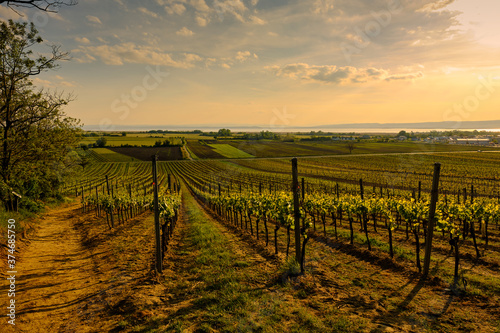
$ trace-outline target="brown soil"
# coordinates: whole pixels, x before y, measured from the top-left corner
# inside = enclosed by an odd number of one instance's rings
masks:
[[[74,222],[77,217],[77,204],[72,204],[64,207],[51,210],[40,220],[38,231],[32,239],[28,240],[29,246],[25,247],[21,246],[20,253],[16,251],[16,290],[15,294],[16,314],[15,326],[1,324],[6,329],[2,332],[56,332],[60,331],[73,332],[82,332],[85,325],[79,319],[79,315],[86,304],[90,295],[96,292],[97,278],[92,272],[92,259],[87,249],[80,244],[80,237],[74,228]],[[6,296],[8,288],[7,284],[3,282],[1,293],[2,309],[4,309],[8,300]]]
[[[151,274],[152,250],[143,239],[151,235],[151,214],[140,215],[110,231],[104,218],[97,218],[93,212],[82,214],[79,204],[71,204],[51,210],[40,219],[35,236],[19,245],[16,254],[16,315],[15,326],[7,324],[6,319],[2,324],[2,332],[90,332],[121,331],[117,325],[123,311],[130,312],[128,299],[133,294],[137,294],[144,301],[150,289],[155,289],[154,278]],[[1,298],[1,306],[4,310],[9,300],[7,294],[9,288],[7,283],[2,283],[0,292]],[[155,302],[155,297],[148,297],[146,302]],[[160,295],[162,291],[154,293]]]

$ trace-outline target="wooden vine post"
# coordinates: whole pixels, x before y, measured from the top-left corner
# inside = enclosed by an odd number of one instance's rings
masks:
[[[114,222],[113,213],[113,209],[111,208],[109,213],[110,215],[111,224],[111,228],[114,228]],[[110,189],[109,178],[107,174],[106,177],[106,181],[108,197],[110,194]]]
[[[156,265],[156,269],[157,273],[162,273],[162,265],[161,242],[160,227],[159,214],[158,191],[157,168],[157,155],[152,155],[152,169],[153,179],[154,201],[154,211],[155,233],[155,241],[156,249],[155,253]]]
[[[298,173],[297,158],[292,158],[292,185],[294,204],[294,216],[295,238],[296,256],[296,260],[298,263],[302,263],[301,258],[301,242],[300,214],[299,203],[300,205],[299,190]]]
[[[435,222],[435,218],[436,204],[438,199],[439,187],[439,181],[441,165],[440,163],[434,163],[434,171],[432,187],[431,194],[431,200],[429,210],[428,228],[427,233],[427,238],[425,244],[425,255],[424,259],[423,280],[428,276],[431,256],[433,234]]]
[[[96,194],[96,210],[97,216],[101,217],[100,216],[100,212],[99,197],[98,188],[97,184],[95,188]]]
[[[368,234],[368,221],[367,212],[364,208],[362,213],[363,224],[363,228],[367,242],[368,246],[368,250],[371,251],[371,243]],[[361,199],[363,202],[363,206],[361,207],[364,207],[364,190],[363,181],[361,177],[359,180],[360,189],[360,193]]]
[[[302,197],[303,202],[305,198],[305,179],[303,178],[301,178],[301,185]]]

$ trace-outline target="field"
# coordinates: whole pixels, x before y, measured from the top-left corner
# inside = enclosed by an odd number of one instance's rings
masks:
[[[123,136],[119,133],[114,134],[114,136],[105,136],[107,141],[107,145],[111,147],[119,147],[123,145],[139,146],[140,147],[144,145],[147,146],[153,146],[159,140],[163,140],[167,138],[174,137],[184,137],[190,140],[202,140],[208,138],[205,136],[201,136],[197,134],[178,134],[172,133],[166,134],[150,133],[141,133],[127,132],[127,136]],[[81,139],[80,144],[94,144],[100,136],[88,136]],[[211,139],[211,137],[207,137]]]
[[[100,327],[100,331],[147,332],[174,331],[355,332],[499,332],[500,320],[500,154],[496,152],[445,152],[365,155],[344,153],[340,156],[298,158],[298,175],[304,195],[300,201],[301,217],[300,240],[303,247],[303,268],[296,261],[293,201],[291,193],[291,164],[289,158],[240,159],[239,151],[224,145],[220,153],[234,158],[158,161],[162,250],[164,254],[162,275],[155,273],[152,203],[151,153],[155,148],[141,149],[144,161],[111,162],[97,159],[67,185],[65,194],[77,199],[68,207],[53,211],[39,227],[40,238],[32,239],[32,251],[48,251],[47,260],[61,265],[57,273],[48,274],[49,265],[26,261],[37,273],[26,280],[27,285],[43,285],[49,283],[42,277],[49,276],[62,282],[48,287],[44,293],[66,295],[67,303],[49,297],[37,298],[37,288],[28,288],[26,297],[38,300],[30,305],[24,301],[19,304],[30,309],[20,327],[32,331],[31,323],[57,331],[71,330],[84,331],[90,327]],[[435,161],[442,164],[438,210],[438,223],[434,235],[429,277],[422,279],[427,215]],[[131,153],[131,148],[109,148],[113,150],[91,150],[103,159],[106,154]],[[46,237],[50,233],[71,235],[64,244]],[[76,270],[64,255],[71,255],[79,260],[81,269]],[[52,309],[49,317],[60,325],[51,327],[45,309]],[[215,152],[216,144],[200,145]],[[194,145],[193,154],[203,156]]]
[[[186,148],[194,154],[194,159],[248,158],[254,157],[261,158],[304,156],[339,155],[348,154],[385,154],[389,153],[432,152],[475,151],[479,149],[487,151],[496,149],[491,147],[481,147],[465,145],[436,144],[417,142],[371,142],[367,141],[353,142],[352,152],[348,149],[346,141],[306,141],[288,142],[276,140],[232,140],[224,139],[216,140],[212,137],[195,134],[162,134],[129,133],[125,136],[106,136],[106,146],[112,150],[143,160],[145,158],[140,149],[135,148],[153,147],[157,141],[161,141],[170,137],[184,137],[187,143]],[[182,159],[182,155],[174,153],[164,153],[164,160]],[[99,137],[84,137],[79,144],[94,144]],[[132,146],[129,151],[123,147],[128,145]],[[301,138],[306,138],[309,136],[297,136]],[[119,148],[124,150],[117,150],[113,148]],[[119,162],[123,160],[111,160]]]
[[[224,156],[216,152],[215,149],[207,144],[202,140],[187,140],[188,144],[187,145],[191,152],[195,154],[198,159],[204,159],[206,158],[211,159],[215,159],[224,158]]]
[[[227,158],[250,158],[254,157],[254,156],[244,152],[235,147],[228,144],[210,144],[209,146],[213,148],[214,148],[215,153],[217,153]]]
[[[102,158],[101,161],[123,162],[138,161],[142,159],[134,158],[133,156],[129,156],[129,154],[123,154],[120,150],[116,150],[104,148],[93,148],[92,151],[94,152]]]
[[[110,147],[109,150],[124,155],[129,156],[129,160],[131,158],[138,160],[146,161],[150,161],[152,156],[156,154],[158,155],[159,160],[165,161],[172,160],[179,160],[183,159],[180,147],[130,147]],[[112,161],[118,162],[120,161],[113,160]]]
[[[334,155],[350,154],[346,142],[330,142],[326,143],[304,142],[293,142],[271,141],[262,140],[256,141],[234,140],[205,140],[209,145],[223,142],[246,153],[256,157],[267,158],[280,157]],[[441,144],[416,143],[412,142],[404,143],[399,142],[391,143],[359,142],[361,143],[354,143],[354,148],[351,154],[373,154],[423,152],[475,151],[477,151],[478,147]],[[207,158],[221,158],[222,155],[202,144],[197,141],[192,140],[188,140],[188,146],[200,159]],[[481,147],[482,150],[488,150],[493,149],[488,147],[485,148]]]

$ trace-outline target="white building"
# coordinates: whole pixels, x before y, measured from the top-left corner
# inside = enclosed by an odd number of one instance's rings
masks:
[[[489,146],[491,143],[491,139],[483,138],[472,138],[462,139],[458,138],[460,139],[456,139],[456,144],[469,145],[485,146]]]

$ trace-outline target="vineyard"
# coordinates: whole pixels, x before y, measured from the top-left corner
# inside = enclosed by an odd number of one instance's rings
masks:
[[[439,199],[436,204],[429,283],[442,286],[456,297],[470,297],[489,301],[485,311],[494,316],[498,315],[500,248],[500,153],[443,153],[410,155],[400,154],[377,156],[351,156],[316,158],[302,158],[298,160],[300,228],[296,230],[290,159],[264,159],[221,161],[178,161],[158,162],[159,214],[161,218],[162,261],[173,234],[181,205],[180,188],[185,184],[184,195],[194,196],[209,214],[236,234],[245,236],[248,240],[241,243],[242,247],[250,246],[267,253],[283,264],[299,256],[302,273],[315,275],[324,270],[333,272],[337,269],[331,263],[334,258],[318,262],[318,258],[331,257],[332,251],[398,274],[421,276],[424,260],[424,251],[429,230],[429,212],[434,162],[441,162],[442,168],[439,189]],[[128,219],[153,209],[153,181],[150,162],[132,162],[118,163],[100,162],[87,167],[84,173],[65,187],[66,193],[81,199],[83,212],[106,217],[106,227],[112,229],[115,224],[125,224]],[[292,269],[285,275],[294,280],[298,272]],[[297,251],[297,234],[301,241]]]
[[[160,220],[161,258],[163,258],[178,219],[181,202],[180,191],[180,185],[175,177],[161,173],[155,184],[151,169],[151,165],[147,163],[101,163],[87,171],[82,179],[77,179],[74,184],[68,184],[64,190],[66,194],[73,195],[81,200],[83,213],[93,212],[97,219],[105,215],[107,227],[112,230],[116,225],[123,225],[129,220],[148,211],[157,211]],[[159,199],[155,204],[154,196]],[[155,191],[159,192],[154,195]]]
[[[301,234],[304,240],[311,238],[315,241],[348,243],[364,250],[387,253],[388,257],[413,262],[416,270],[421,272],[421,259],[426,233],[432,175],[431,160],[441,160],[443,165],[440,200],[437,205],[437,229],[434,262],[439,262],[451,254],[454,258],[449,267],[441,266],[446,277],[461,283],[463,288],[481,287],[475,274],[463,275],[464,270],[459,270],[461,259],[469,265],[481,263],[481,267],[476,269],[478,275],[493,276],[497,273],[500,262],[499,249],[499,239],[500,201],[498,191],[500,186],[499,154],[444,154],[409,156],[359,157],[308,159],[299,160],[303,182],[301,206]],[[274,247],[274,252],[289,255],[293,222],[293,199],[291,194],[290,161],[281,159],[277,160],[249,160],[233,162],[216,162],[166,163],[169,171],[180,175],[189,185],[198,198],[222,220],[247,231],[257,239],[264,239],[266,246]],[[493,279],[484,289],[500,292],[498,280]],[[365,183],[365,189],[360,188],[360,179]]]

